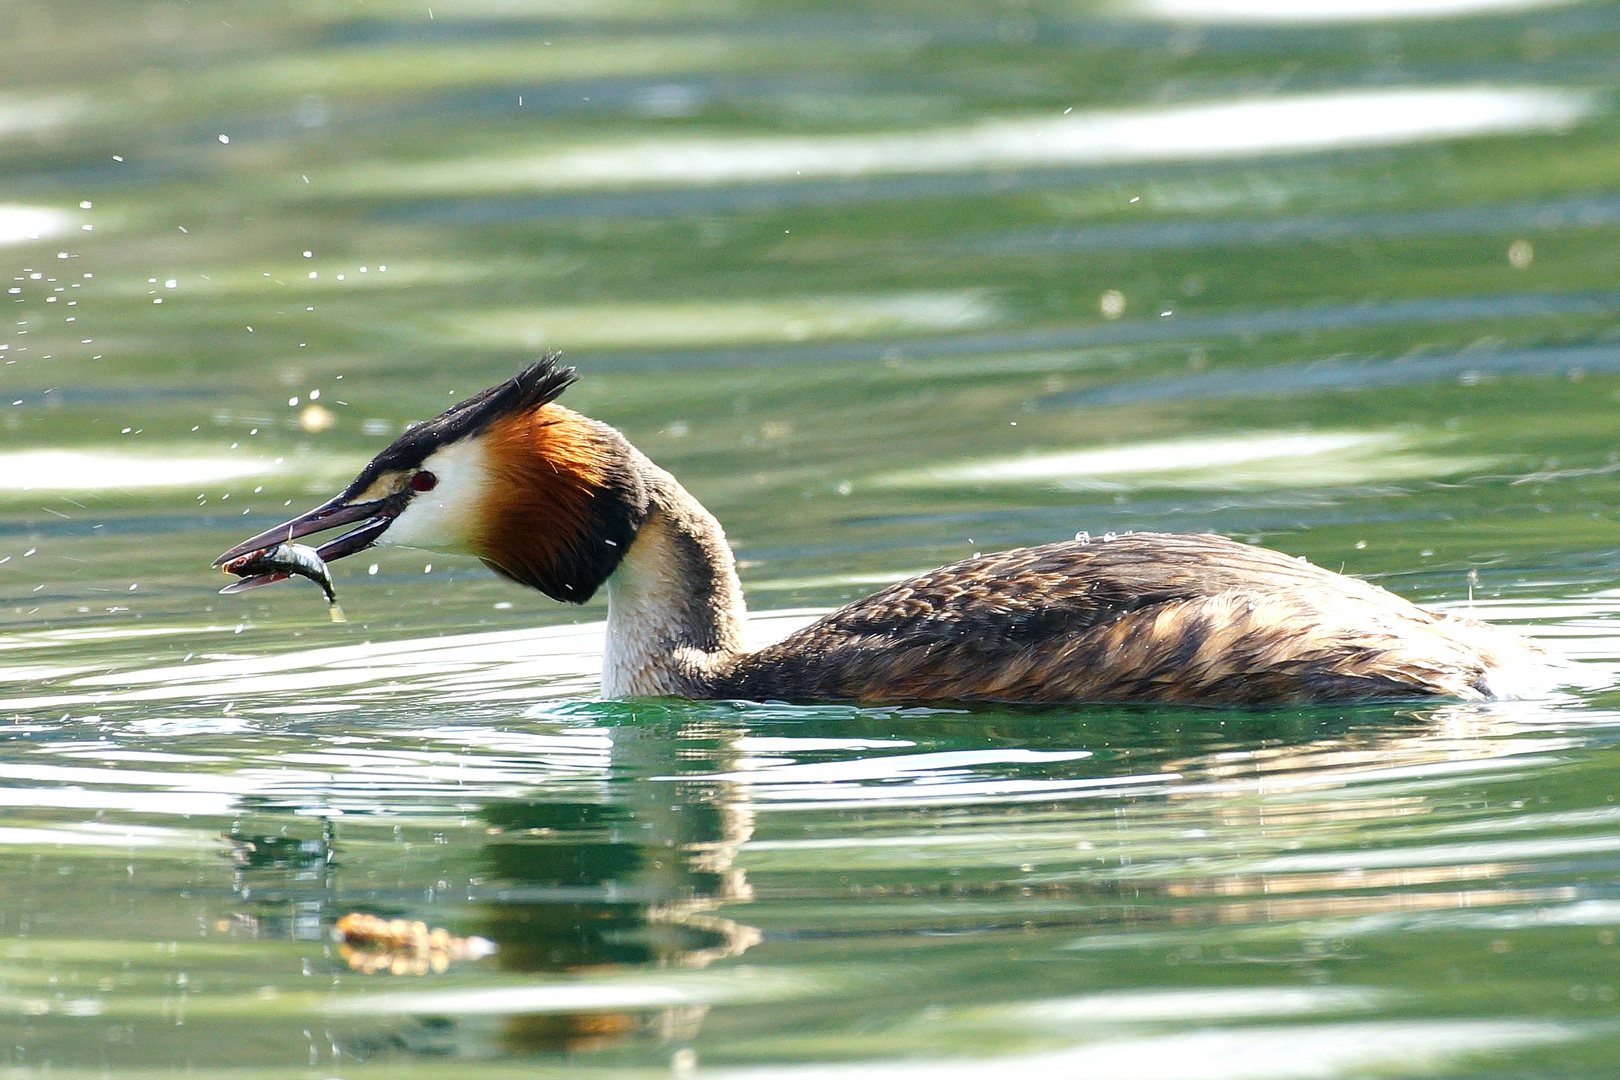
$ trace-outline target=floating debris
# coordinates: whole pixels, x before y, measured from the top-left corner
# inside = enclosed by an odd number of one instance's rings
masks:
[[[339,953],[353,970],[368,974],[420,975],[445,972],[451,962],[480,959],[495,953],[494,942],[478,936],[456,937],[443,928],[429,929],[424,922],[401,919],[391,920],[360,912],[352,912],[341,917],[334,926],[333,935],[339,944]]]

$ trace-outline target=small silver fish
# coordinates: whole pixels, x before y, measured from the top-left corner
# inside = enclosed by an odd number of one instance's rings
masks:
[[[224,594],[236,593],[282,580],[294,575],[306,577],[316,582],[322,589],[328,601],[332,620],[343,623],[346,619],[337,601],[332,577],[328,567],[313,547],[291,543],[283,543],[272,548],[253,551],[225,564],[221,569],[242,578],[221,590]]]

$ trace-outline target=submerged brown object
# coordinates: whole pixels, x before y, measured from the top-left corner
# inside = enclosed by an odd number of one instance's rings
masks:
[[[379,542],[475,555],[498,573],[561,601],[583,602],[606,585],[608,608],[603,695],[839,701],[1165,702],[1217,705],[1263,705],[1434,697],[1477,699],[1508,694],[1519,672],[1549,665],[1550,656],[1515,634],[1476,621],[1429,612],[1377,587],[1276,552],[1210,535],[1139,534],[1057,543],[976,557],[900,582],[834,612],[767,649],[749,653],[741,635],[746,613],[732,555],[718,521],[669,474],[649,461],[615,429],[555,404],[574,376],[550,358],[414,427],[379,454],[339,496],[224,553],[221,563],[341,524],[365,522],[319,549],[330,560]]]
[[[400,919],[391,920],[360,912],[350,912],[336,921],[333,934],[339,944],[339,952],[351,969],[368,974],[384,972],[399,975],[421,975],[429,972],[442,973],[452,962],[482,958],[495,952],[494,944],[481,937],[455,937],[442,928],[429,929],[424,922]]]

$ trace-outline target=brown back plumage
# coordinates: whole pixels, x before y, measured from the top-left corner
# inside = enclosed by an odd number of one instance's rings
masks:
[[[1262,704],[1385,699],[1433,695],[1485,697],[1491,670],[1531,656],[1534,649],[1512,635],[1475,623],[1427,612],[1377,587],[1284,555],[1211,535],[1131,534],[1108,540],[1064,542],[976,557],[903,581],[836,611],[774,646],[741,658],[714,691],[742,698],[863,701],[937,700],[1178,702],[1208,704]]]

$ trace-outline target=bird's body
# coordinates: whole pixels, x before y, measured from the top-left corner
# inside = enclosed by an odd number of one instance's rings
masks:
[[[323,559],[339,557],[378,541],[477,555],[499,573],[563,601],[584,602],[604,584],[609,592],[603,695],[844,702],[983,700],[1009,702],[1169,702],[1212,705],[1258,705],[1433,697],[1475,699],[1499,695],[1507,676],[1546,663],[1546,654],[1517,635],[1471,620],[1429,612],[1375,586],[1269,550],[1210,535],[1136,534],[1056,543],[975,557],[890,585],[757,652],[743,646],[744,602],[730,549],[718,521],[669,474],[650,462],[615,430],[554,403],[573,373],[547,361],[417,427],[386,450],[336,500],[226,552],[222,562],[303,534],[362,519],[368,524],[320,548]]]
[[[1062,542],[977,557],[902,581],[832,613],[780,643],[740,659],[720,682],[727,697],[857,701],[930,699],[1041,702],[1173,702],[1216,706],[1383,699],[1435,695],[1469,698],[1493,696],[1492,673],[1515,669],[1530,658],[1523,641],[1479,622],[1428,612],[1376,587],[1264,549],[1211,535],[1130,534],[1098,540]]]

